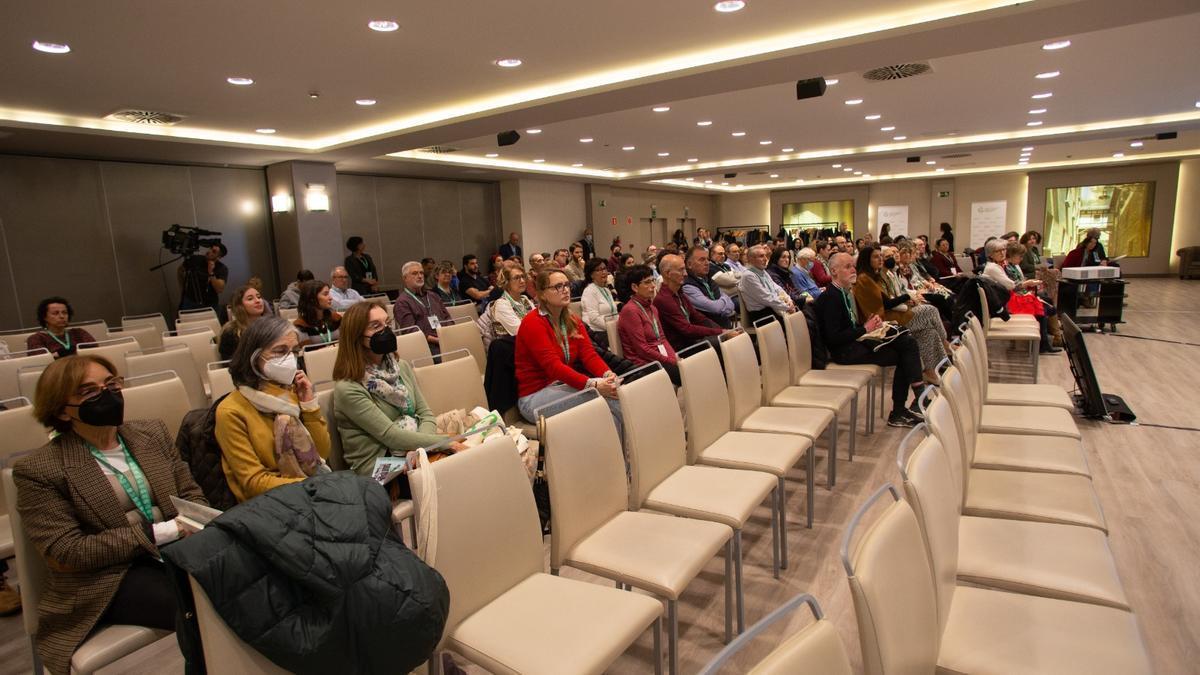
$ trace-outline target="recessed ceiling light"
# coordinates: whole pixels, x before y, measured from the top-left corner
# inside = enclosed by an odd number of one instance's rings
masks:
[[[894,126],[885,126],[880,128],[881,131],[886,132],[894,131],[897,128]]]
[[[586,138],[580,138],[579,141],[581,143],[592,143],[594,139],[589,137],[584,137]]]
[[[1049,98],[1053,96],[1052,92],[1046,92],[1035,94],[1030,97],[1033,99],[1044,99]]]
[[[1047,50],[1049,51],[1062,49],[1071,46],[1071,40],[1062,40],[1044,44],[1042,47],[1043,50]]]
[[[1027,147],[1022,147],[1021,150],[1023,152],[1033,151],[1035,147],[1031,146],[1025,146]]]
[[[545,159],[541,158],[531,160],[535,163],[544,163],[545,161]]]
[[[1141,141],[1134,141],[1130,143],[1130,147],[1133,148],[1138,148],[1143,147],[1144,143]]]
[[[759,141],[759,144],[764,146],[769,145],[770,145],[774,142],[770,140],[763,140]]]
[[[652,108],[652,111],[658,113],[666,112],[670,110],[670,106],[658,106]]]
[[[1200,108],[1200,101],[1196,101],[1195,106],[1195,107]]]
[[[542,129],[528,129],[525,131],[529,134],[538,134],[542,133]]]
[[[244,77],[229,77],[225,80],[230,84],[238,86],[247,86],[253,84],[253,79]]]
[[[1022,165],[1030,163],[1028,159],[1022,159],[1018,161],[1018,164],[1022,164]]]
[[[772,178],[779,178],[779,174],[770,174],[769,177]]]
[[[845,172],[852,172],[854,168],[850,167],[846,167],[842,169]]]
[[[1032,127],[1040,126],[1044,123],[1041,121],[1029,121],[1031,122],[1027,122],[1027,126]]]
[[[354,102],[360,106],[371,106],[375,105],[377,101],[374,99],[358,99]]]
[[[947,169],[940,167],[936,169],[936,172],[943,172]]]
[[[712,125],[712,121],[708,120],[703,120],[705,121],[699,121],[697,122],[697,126],[705,127],[708,126]]]
[[[781,152],[787,153],[795,152],[795,148],[789,147],[787,148],[783,148],[782,147]]]
[[[899,136],[892,137],[894,141],[902,141],[907,139],[907,136],[903,135],[899,135]]]
[[[833,163],[832,168],[842,168],[842,164],[838,163],[840,164],[834,164]]]
[[[392,32],[398,30],[399,26],[397,22],[390,20],[373,20],[368,23],[368,27],[372,30],[380,32]]]
[[[259,128],[255,129],[256,133],[265,134],[272,134],[276,133],[276,129],[272,128]]]
[[[696,179],[693,177],[689,177],[684,180],[688,181],[693,181]]]
[[[581,163],[574,163],[570,166],[575,167],[581,167],[584,165]]]
[[[742,131],[735,131],[730,134],[734,137],[742,137],[746,135],[746,132]]]
[[[699,161],[698,158],[689,158],[688,157],[687,162],[691,163],[695,163]]]
[[[728,182],[722,182],[721,185],[726,186],[730,185],[729,184]]]
[[[1020,154],[1020,157],[1025,158],[1026,158],[1032,155],[1031,154],[1030,152],[1024,152]]]
[[[670,153],[668,152],[659,152],[658,151],[657,156],[662,157],[666,157],[670,155]]]
[[[66,44],[45,42],[39,41],[34,41],[32,44],[32,48],[38,51],[51,54],[62,54],[69,53],[71,50],[70,46]]]
[[[495,65],[504,68],[515,68],[522,65],[522,60],[517,58],[503,58],[495,61]]]
[[[872,115],[868,115],[863,119],[870,121],[877,120],[881,118],[881,114],[870,114]]]
[[[937,161],[931,160],[925,162],[926,165],[935,165]]]
[[[721,0],[715,3],[713,7],[717,12],[726,13],[730,13],[738,11],[744,8],[747,3],[743,0]]]
[[[1126,155],[1122,152],[1115,152],[1117,153],[1113,153],[1112,157],[1115,158],[1122,158]]]
[[[835,78],[827,78],[825,81],[827,86],[830,86],[835,85],[839,83],[839,79]]]
[[[859,176],[863,174],[863,172],[861,171],[855,171],[854,170],[853,175]]]
[[[487,153],[484,157],[491,158],[495,158],[499,156],[499,154],[497,153]]]
[[[626,146],[623,146],[622,149],[624,151],[631,151],[636,149],[636,146],[630,145]]]
[[[862,103],[863,103],[863,99],[850,99],[845,101],[846,106],[847,105],[858,105]]]
[[[704,183],[706,184],[710,184],[714,182],[711,180],[705,180]]]
[[[1047,108],[1035,108],[1037,109],[1032,109],[1027,112],[1033,115],[1043,114],[1047,112]]]
[[[1057,71],[1050,71],[1036,74],[1036,79],[1051,79],[1059,76],[1061,72]]]

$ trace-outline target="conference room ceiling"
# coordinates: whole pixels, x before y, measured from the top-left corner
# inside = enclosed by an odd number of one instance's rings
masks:
[[[276,0],[180,4],[156,12],[135,3],[74,3],[59,1],[31,4],[8,14],[0,34],[0,152],[256,166],[294,159],[335,162],[339,170],[483,180],[535,175],[603,182],[698,182],[736,170],[744,187],[776,184],[770,173],[817,181],[830,156],[849,159],[874,175],[893,175],[904,156],[973,153],[978,163],[1017,159],[1008,149],[1031,145],[1065,148],[1075,157],[1111,157],[1118,140],[1156,129],[1186,131],[1200,126],[1199,11],[1188,0],[1161,0],[1143,8],[1120,0],[1045,0],[1011,5],[993,0],[892,1],[748,0],[741,12],[716,13],[712,0],[472,3],[304,5]],[[184,116],[178,126],[152,127],[105,121],[103,116],[127,107]],[[926,63],[931,72],[887,83],[866,81],[864,70],[900,63]],[[1170,146],[1148,144],[1125,155],[1200,152],[1197,136],[1183,132]],[[795,100],[795,79],[818,76],[838,80],[821,99]],[[495,133],[513,127],[523,134],[518,145],[497,149]],[[71,45],[68,54],[47,54],[30,49],[33,40]],[[394,32],[374,32],[366,24],[381,18],[398,22]],[[1042,44],[1068,38],[1072,46],[1049,52]],[[523,60],[517,69],[496,66],[505,57]],[[229,77],[251,78],[253,85],[232,85]],[[1054,71],[1060,76],[1040,81],[1034,75]],[[422,153],[430,145],[451,152]],[[1049,100],[1028,97],[1053,91]]]

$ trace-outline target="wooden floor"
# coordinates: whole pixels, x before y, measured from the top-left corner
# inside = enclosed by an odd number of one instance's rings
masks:
[[[1110,544],[1157,673],[1196,672],[1200,656],[1200,451],[1200,431],[1113,425],[1079,419],[1094,480],[1110,527]],[[744,536],[746,616],[749,625],[796,593],[808,591],[818,598],[829,618],[835,622],[857,670],[861,670],[855,615],[838,553],[845,524],[863,499],[884,482],[899,482],[894,450],[904,431],[879,424],[875,436],[860,437],[855,462],[839,461],[837,486],[832,492],[819,485],[816,498],[816,522],[812,531],[803,527],[803,475],[789,480],[789,567],[778,582],[771,577],[769,512],[760,508]],[[1088,335],[1086,339],[1101,388],[1125,399],[1143,423],[1200,428],[1200,388],[1195,383],[1200,347],[1136,339],[1134,335],[1200,344],[1200,283],[1165,279],[1135,279],[1130,285],[1130,297],[1119,335]],[[680,673],[694,673],[720,649],[723,627],[722,561],[715,558],[680,600]],[[31,663],[18,618],[0,619],[0,675],[29,672]],[[770,650],[779,637],[806,625],[811,619],[802,611],[753,643],[725,672],[743,672]],[[135,655],[110,672],[182,672],[181,660],[168,641],[148,655]],[[613,666],[614,673],[652,673],[648,634]],[[1074,387],[1064,354],[1041,357],[1041,381]],[[588,576],[566,569],[563,576],[584,578]],[[818,468],[818,485],[825,479],[823,462]]]

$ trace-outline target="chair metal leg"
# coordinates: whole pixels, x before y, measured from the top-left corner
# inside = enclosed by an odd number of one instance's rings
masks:
[[[30,637],[29,642],[32,654],[32,671],[34,675],[44,675],[44,668],[33,637]]]
[[[858,412],[858,398],[857,394],[851,399],[850,425],[850,434],[848,451],[849,461],[853,462],[856,449],[857,426]]]
[[[725,550],[725,577],[724,581],[725,599],[725,631],[724,644],[728,644],[732,640],[733,620],[733,616],[735,609],[733,606],[733,588],[734,584],[733,573],[733,552],[734,544],[732,536],[726,543]]]
[[[677,601],[668,599],[667,603],[668,611],[668,673],[671,675],[677,675],[677,654],[678,632]]]
[[[734,532],[735,552],[734,562],[735,566],[737,606],[737,631],[740,635],[744,630],[744,607],[742,549],[742,532],[739,530]]]
[[[655,675],[662,675],[662,647],[661,643],[662,637],[662,618],[660,615],[653,623],[653,639],[654,669]]]
[[[429,675],[442,675],[443,670],[442,667],[442,651],[434,651],[430,656],[428,662],[427,661]]]
[[[811,529],[813,524],[815,501],[815,443],[810,443],[810,447],[808,451],[807,462],[806,491],[807,489],[806,504],[807,529]]]
[[[409,531],[414,550],[417,545],[417,530],[416,517],[407,519],[408,523]]]
[[[785,484],[783,478],[779,478],[776,491],[778,508],[777,514],[779,523],[780,537],[779,535],[780,565],[783,569],[787,569],[788,565],[788,550],[787,546],[788,538]],[[779,579],[778,570],[774,578]]]
[[[772,509],[771,521],[772,533],[773,577],[779,580],[780,570],[779,521],[780,512],[778,504],[777,491],[772,491],[771,507]]]
[[[887,382],[887,368],[881,368],[878,387],[879,393],[878,397],[879,409],[879,418],[886,420],[886,413],[885,409],[886,403],[886,398],[883,394],[886,388]]]
[[[866,435],[872,435],[875,430],[874,405],[876,393],[876,384],[873,378],[868,383],[867,413],[864,418],[865,421]]]
[[[829,439],[827,477],[827,488],[832,489],[836,484],[836,474],[839,428],[838,412],[835,412],[831,423],[828,430],[830,438]]]

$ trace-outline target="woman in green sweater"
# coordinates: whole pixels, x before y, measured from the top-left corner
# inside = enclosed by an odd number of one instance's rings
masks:
[[[336,384],[334,392],[335,421],[340,435],[345,463],[358,474],[371,475],[376,459],[390,454],[400,456],[407,452],[444,441],[448,436],[436,433],[435,417],[421,395],[411,366],[395,356],[396,339],[388,324],[387,312],[375,303],[361,302],[350,307],[342,317],[338,351],[333,373]],[[461,449],[454,444],[452,450]]]

